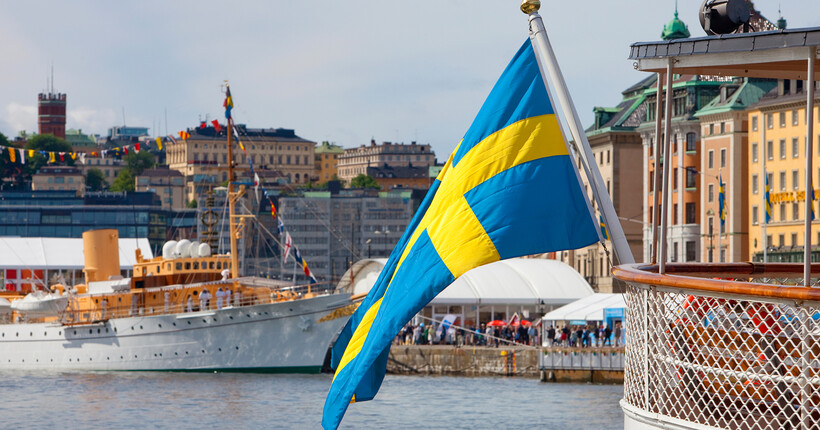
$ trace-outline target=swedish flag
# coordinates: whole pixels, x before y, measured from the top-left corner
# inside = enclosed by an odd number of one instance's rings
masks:
[[[719,211],[719,217],[721,226],[725,224],[725,219],[726,215],[725,210],[725,185],[722,180],[722,174],[719,177],[719,193],[718,197]]]
[[[601,234],[604,240],[611,240],[608,230],[602,216],[600,214],[599,217],[599,226],[601,230]]]
[[[770,187],[767,173],[765,176],[765,221],[767,225],[770,222],[772,217],[772,206],[770,194]]]
[[[457,278],[472,268],[499,260],[532,254],[584,247],[599,240],[599,233],[548,97],[529,39],[519,50],[498,81],[466,134],[435,181],[371,290],[344,328],[333,348],[332,366],[337,369],[324,406],[323,427],[332,429],[338,426],[350,402],[373,399],[383,380],[391,340],[407,321]]]

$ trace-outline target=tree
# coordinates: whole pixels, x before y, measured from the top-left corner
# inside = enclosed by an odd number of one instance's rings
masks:
[[[187,205],[188,208],[197,208],[198,204],[196,199],[192,199],[194,200],[189,201]]]
[[[86,178],[86,185],[90,191],[100,191],[104,189],[108,186],[107,182],[105,180],[103,172],[97,168],[92,168],[88,170]]]
[[[34,156],[29,158],[27,153],[25,168],[29,175],[36,173],[41,167],[47,164],[49,159],[47,155],[40,154],[40,151],[57,153],[62,152],[66,153],[64,161],[60,161],[59,156],[55,153],[55,158],[58,163],[72,166],[75,164],[73,159],[67,154],[74,151],[71,145],[63,139],[54,136],[50,134],[41,134],[33,137],[27,141],[24,147],[26,149],[31,149],[35,150]]]
[[[350,187],[352,188],[373,189],[377,189],[381,188],[374,178],[368,175],[362,174],[357,175],[359,176],[354,177],[351,181]]]
[[[123,157],[123,161],[125,162],[126,168],[130,171],[131,175],[135,177],[139,175],[145,170],[154,167],[155,163],[154,155],[148,151],[142,151],[140,152],[131,152]]]
[[[109,189],[111,191],[121,192],[124,191],[134,191],[135,189],[134,177],[133,176],[128,168],[123,168],[117,175],[115,179]]]

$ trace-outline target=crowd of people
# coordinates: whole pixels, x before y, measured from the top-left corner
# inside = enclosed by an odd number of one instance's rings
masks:
[[[540,344],[543,335],[547,346],[586,347],[622,346],[622,332],[621,323],[616,323],[613,328],[605,324],[572,325],[550,326],[543,331],[534,325],[517,324],[499,325],[489,325],[482,323],[479,328],[472,325],[466,328],[453,325],[443,327],[439,325],[422,322],[418,325],[408,324],[399,332],[394,341],[395,345],[443,345],[466,346],[484,346],[497,347],[515,343],[535,346]]]

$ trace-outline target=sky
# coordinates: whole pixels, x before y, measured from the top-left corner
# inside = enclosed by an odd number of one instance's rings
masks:
[[[36,131],[36,95],[46,89],[53,65],[54,90],[68,95],[67,127],[104,135],[111,125],[147,126],[155,136],[197,126],[200,120],[222,118],[222,84],[227,79],[231,83],[235,121],[256,128],[292,128],[303,138],[351,147],[378,141],[430,143],[442,163],[465,133],[498,76],[527,37],[527,19],[516,0],[417,0],[408,2],[351,0],[315,0],[308,2],[276,0],[192,1],[143,0],[136,2],[85,1],[3,1],[0,10],[0,133],[13,138],[20,130]],[[630,43],[659,40],[663,25],[673,18],[675,0],[610,0],[564,1],[544,0],[540,11],[583,125],[591,124],[594,106],[615,106],[620,100],[620,91],[647,76],[628,61]],[[767,17],[776,21],[779,6],[790,28],[820,26],[820,11],[815,0],[757,1],[756,7]],[[701,0],[679,0],[678,8],[693,37],[704,36],[696,17]]]

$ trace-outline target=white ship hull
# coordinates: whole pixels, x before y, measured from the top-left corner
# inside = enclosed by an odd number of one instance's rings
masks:
[[[10,324],[0,325],[0,369],[110,370],[127,371],[141,370],[180,371],[320,372],[330,343],[348,319],[340,310],[351,303],[348,293],[299,300],[200,312],[112,319],[98,324],[69,326],[53,323]]]

